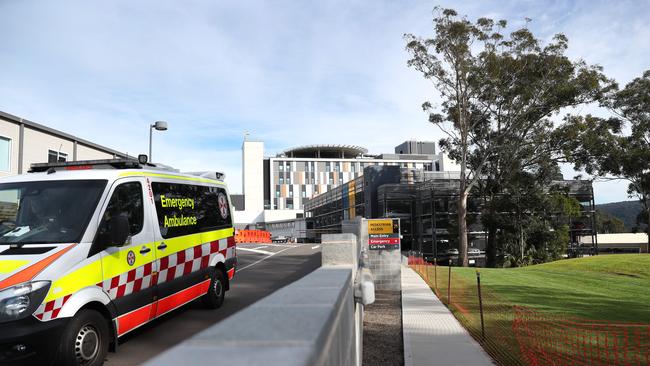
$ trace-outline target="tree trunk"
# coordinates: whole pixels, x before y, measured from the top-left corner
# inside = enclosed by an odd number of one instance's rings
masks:
[[[648,253],[650,253],[650,199],[646,197],[645,201],[646,217],[646,232],[648,236],[648,239],[646,245],[645,251],[641,250],[641,252]]]
[[[467,204],[468,194],[465,189],[461,183],[461,188],[459,196],[458,205],[458,217],[459,239],[459,260],[460,264],[464,267],[468,267],[468,247],[467,224],[466,218],[467,216]]]

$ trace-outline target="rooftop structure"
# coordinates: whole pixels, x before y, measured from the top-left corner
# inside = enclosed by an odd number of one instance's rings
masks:
[[[306,145],[288,149],[277,155],[277,157],[306,158],[338,158],[342,159],[349,158],[354,158],[362,156],[368,153],[367,149],[359,146],[334,144],[323,144],[321,145]]]

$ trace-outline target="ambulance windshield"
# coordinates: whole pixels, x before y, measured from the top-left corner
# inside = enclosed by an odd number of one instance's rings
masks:
[[[107,182],[106,180],[62,180],[56,181],[22,182],[0,184],[0,244],[63,243],[79,242],[95,209]]]

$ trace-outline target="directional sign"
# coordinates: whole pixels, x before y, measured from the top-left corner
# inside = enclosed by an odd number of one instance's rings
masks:
[[[399,219],[367,219],[368,227],[368,240],[369,250],[400,250],[400,230]]]

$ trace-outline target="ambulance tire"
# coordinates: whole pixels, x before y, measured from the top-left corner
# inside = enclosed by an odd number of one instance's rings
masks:
[[[206,307],[210,309],[216,309],[220,307],[223,303],[225,298],[225,294],[226,284],[224,272],[220,269],[215,267],[212,271],[211,277],[211,281],[210,286],[207,292],[202,298],[202,300]]]
[[[106,320],[98,311],[87,309],[83,309],[74,316],[64,331],[61,344],[59,350],[57,365],[99,366],[103,365],[108,350],[109,342],[109,328]]]

